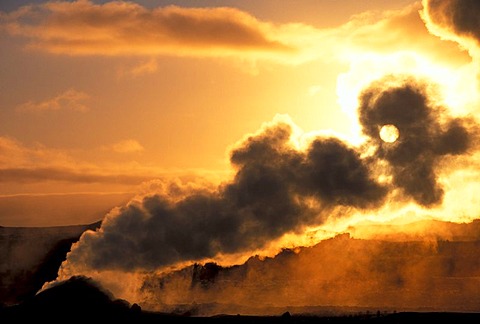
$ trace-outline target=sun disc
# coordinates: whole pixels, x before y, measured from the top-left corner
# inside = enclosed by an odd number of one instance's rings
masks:
[[[387,143],[391,143],[395,142],[398,138],[399,136],[399,132],[398,128],[394,125],[390,124],[388,124],[381,127],[379,135],[382,140]]]

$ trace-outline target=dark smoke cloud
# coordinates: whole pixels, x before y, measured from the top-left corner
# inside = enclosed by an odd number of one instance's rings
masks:
[[[479,45],[480,43],[480,2],[477,0],[427,0],[424,2],[426,11],[432,22],[437,25],[452,31],[456,34],[462,36],[466,36],[475,39]]]
[[[221,254],[244,253],[263,248],[269,243],[285,234],[302,232],[306,226],[322,224],[336,208],[351,209],[373,209],[385,204],[389,190],[400,188],[406,197],[424,206],[430,206],[442,202],[443,190],[437,179],[437,173],[442,156],[466,154],[472,146],[472,133],[467,119],[449,117],[446,111],[429,100],[424,85],[408,79],[402,79],[392,87],[392,80],[382,80],[363,92],[359,111],[360,121],[364,132],[370,139],[365,152],[362,147],[353,147],[335,137],[319,136],[313,139],[306,148],[301,150],[292,145],[292,125],[284,121],[271,124],[260,132],[247,138],[231,152],[231,162],[236,171],[234,178],[215,189],[182,189],[177,186],[162,194],[153,194],[134,201],[107,216],[100,231],[86,233],[68,256],[68,262],[96,269],[156,269],[187,262],[209,259]],[[379,136],[380,126],[393,123],[400,131],[400,138],[394,143],[384,143]],[[392,183],[381,184],[375,180],[380,170],[393,177]],[[389,168],[382,170],[383,161],[387,162]],[[374,154],[366,154],[373,148]]]
[[[147,196],[138,202],[133,202],[119,210],[118,214],[105,219],[100,232],[87,234],[69,256],[69,261],[85,262],[92,267],[99,269],[119,268],[128,270],[140,268],[152,269],[180,262],[214,257],[219,253],[232,253],[253,250],[262,247],[286,233],[300,231],[304,226],[322,223],[327,215],[325,211],[337,206],[364,208],[380,205],[387,191],[372,179],[358,152],[336,138],[317,137],[305,152],[293,148],[290,142],[292,130],[288,123],[278,123],[267,128],[260,134],[247,138],[231,155],[231,162],[238,171],[232,181],[221,186],[216,192],[198,191],[175,201],[164,195]],[[310,203],[312,199],[316,201],[314,206]]]
[[[400,81],[396,86],[391,86],[391,79],[387,78],[378,82],[362,93],[360,100],[359,117],[364,133],[370,137],[371,141],[376,147],[376,157],[388,161],[393,178],[393,185],[402,189],[406,195],[411,197],[418,203],[425,206],[430,206],[441,202],[444,193],[438,181],[436,169],[442,157],[446,155],[458,155],[468,153],[472,146],[474,135],[476,131],[472,121],[466,118],[455,118],[449,117],[444,108],[438,106],[428,98],[425,84],[421,84],[411,79]],[[399,130],[400,136],[394,143],[384,143],[379,135],[379,131],[383,125],[392,124]],[[384,84],[390,84],[387,89]]]

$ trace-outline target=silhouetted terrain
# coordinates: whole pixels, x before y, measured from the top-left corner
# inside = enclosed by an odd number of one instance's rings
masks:
[[[360,238],[369,239],[373,237],[377,240],[394,241],[400,242],[426,240],[434,241],[438,240],[449,241],[473,241],[480,240],[480,220],[476,219],[469,223],[457,223],[435,220],[425,220],[403,224],[382,224],[374,223],[352,226],[347,230],[353,237]]]
[[[286,249],[274,257],[252,257],[243,264],[229,267],[223,267],[214,263],[198,264],[161,276],[153,275],[145,279],[142,289],[147,298],[143,305],[147,306],[150,297],[152,306],[163,311],[181,312],[189,311],[202,315],[225,313],[247,312],[251,314],[268,314],[277,313],[279,309],[288,310],[283,306],[298,307],[324,305],[329,307],[312,311],[330,314],[336,307],[343,306],[334,314],[345,313],[347,305],[361,309],[397,311],[447,311],[476,312],[480,310],[480,240],[466,241],[431,240],[402,242],[351,238],[347,233],[322,241],[315,246],[295,249]],[[193,299],[197,303],[191,311],[188,307]]]
[[[396,231],[411,241],[396,240],[395,227],[385,227],[383,240],[369,239],[356,239],[344,234],[322,241],[313,247],[284,250],[274,257],[252,257],[243,264],[224,268],[216,263],[196,264],[160,277],[153,275],[145,279],[143,291],[152,297],[140,306],[117,298],[88,277],[73,277],[35,295],[45,282],[54,280],[60,265],[72,245],[86,229],[96,229],[100,223],[82,226],[47,228],[0,228],[0,245],[3,257],[0,262],[1,286],[0,295],[3,306],[0,311],[0,321],[33,317],[37,320],[74,318],[87,320],[96,317],[125,320],[137,323],[165,322],[240,323],[353,323],[357,322],[398,323],[447,321],[462,323],[480,321],[480,244],[478,228],[479,221],[468,224],[455,224],[435,222],[421,228],[430,230],[428,240],[421,240],[424,231],[410,231],[415,225],[404,227],[405,233]],[[144,309],[154,309],[149,302],[163,304],[163,309],[155,312]],[[358,233],[366,229],[356,229]]]
[[[178,323],[182,322],[195,323],[342,323],[408,323],[417,322],[426,323],[442,321],[461,323],[475,323],[480,320],[480,314],[468,313],[420,313],[416,312],[387,314],[377,313],[368,313],[343,316],[317,316],[285,313],[274,316],[223,315],[198,317],[185,315],[181,316],[172,314],[149,312],[142,311],[137,304],[130,305],[126,300],[117,299],[108,291],[100,287],[91,279],[85,277],[77,276],[58,284],[28,299],[21,304],[0,309],[0,321],[13,321],[34,320],[35,322],[48,321],[47,323],[96,320],[119,321],[123,323]]]
[[[138,308],[130,306],[128,302],[114,298],[112,294],[99,286],[89,278],[81,277],[73,277],[68,280],[50,288],[42,291],[36,295],[28,297],[20,304],[4,308],[0,314],[3,318],[12,319],[62,319],[70,318],[77,319],[86,319],[98,317],[109,317],[118,319],[123,318],[128,314],[138,312]]]
[[[69,252],[72,244],[77,241],[82,233],[87,229],[94,230],[102,224],[98,222],[87,225],[50,227],[0,227],[0,280],[0,304],[8,305],[18,303],[32,296],[42,287],[44,283],[55,279],[61,263],[65,260],[67,252]]]

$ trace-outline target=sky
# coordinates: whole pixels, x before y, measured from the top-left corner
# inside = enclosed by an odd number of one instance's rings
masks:
[[[60,269],[59,279],[77,274],[92,275],[121,296],[135,297],[130,290],[140,292],[138,282],[118,288],[118,282],[146,273],[159,272],[206,260],[235,265],[256,253],[272,254],[284,247],[310,246],[325,238],[322,233],[341,232],[353,223],[400,223],[429,219],[461,223],[478,219],[479,161],[479,23],[480,7],[475,0],[371,1],[292,0],[232,1],[76,1],[2,1],[0,8],[0,132],[0,226],[45,226],[83,224],[103,220],[100,230],[85,232]]]
[[[228,154],[234,144],[280,114],[286,114],[303,132],[328,131],[355,138],[357,122],[348,108],[342,108],[339,96],[339,77],[360,67],[355,57],[370,53],[392,54],[401,50],[425,51],[438,46],[437,59],[453,65],[465,64],[469,57],[454,44],[442,42],[428,34],[417,14],[419,4],[406,0],[385,1],[166,1],[111,2],[107,1],[7,1],[1,2],[0,106],[0,224],[4,226],[43,226],[80,224],[97,221],[110,207],[127,202],[148,180],[176,177],[203,177],[220,182],[232,172]],[[80,210],[78,202],[88,198],[104,202],[99,208]],[[418,39],[413,39],[409,29],[422,28]],[[395,31],[386,38],[382,36],[390,27]],[[356,94],[340,94],[352,101]],[[73,207],[78,218],[67,215]],[[405,49],[396,43],[410,42]],[[46,205],[57,205],[54,211]]]
[[[431,1],[427,10],[427,2],[397,1],[180,1],[99,2],[82,0],[43,2],[5,1],[0,8],[1,75],[0,118],[0,223],[4,226],[45,226],[83,224],[99,220],[114,208],[154,192],[171,194],[171,188],[209,189],[219,193],[223,204],[226,187],[232,186],[240,192],[262,190],[263,183],[241,184],[249,178],[243,170],[259,160],[249,142],[263,141],[281,156],[271,155],[272,159],[283,159],[282,153],[293,149],[300,159],[306,159],[316,166],[314,138],[329,137],[337,140],[340,150],[352,155],[353,165],[345,163],[343,173],[359,165],[359,178],[345,188],[324,188],[321,195],[334,196],[332,190],[353,192],[372,186],[378,201],[360,201],[362,206],[375,203],[390,210],[396,208],[377,187],[402,196],[402,207],[409,205],[432,208],[443,204],[436,214],[441,216],[474,218],[467,203],[461,210],[443,199],[453,201],[468,189],[473,203],[473,181],[460,185],[459,171],[475,179],[475,160],[446,162],[443,156],[470,156],[475,138],[470,126],[475,125],[478,97],[477,57],[478,39],[473,21],[462,24],[445,14],[449,6],[458,6],[459,16],[464,13],[456,2]],[[386,85],[396,86],[412,84],[412,89],[393,96],[391,108],[383,108],[382,100],[367,99],[366,94]],[[393,124],[393,134],[400,128],[400,141],[383,142],[380,135],[382,124]],[[336,166],[335,157],[318,166],[325,170],[313,176],[322,184]],[[358,206],[350,197],[342,197],[334,205]],[[372,168],[366,157],[372,153],[381,165]],[[417,99],[425,102],[417,108],[401,111]],[[295,172],[294,161],[286,161],[288,172]],[[467,167],[445,173],[461,163]],[[363,181],[367,187],[350,188]],[[305,184],[308,179],[291,180]],[[421,162],[423,169],[413,168]],[[458,175],[447,180],[449,173]],[[390,109],[389,116],[380,113]],[[421,91],[421,98],[413,99]]]
[[[112,207],[123,204],[138,193],[149,189],[151,179],[170,179],[221,182],[233,175],[229,155],[236,143],[279,115],[288,116],[302,134],[321,132],[335,134],[355,144],[362,141],[356,111],[359,92],[367,83],[386,74],[410,72],[439,80],[449,90],[445,97],[459,113],[467,114],[476,98],[472,94],[475,84],[470,50],[451,37],[438,37],[428,30],[419,13],[422,6],[419,2],[401,0],[391,1],[202,1],[149,1],[127,2],[95,1],[3,1],[0,5],[0,70],[0,183],[0,224],[4,226],[45,226],[81,224],[97,221]],[[90,199],[97,202],[95,208],[79,202]]]

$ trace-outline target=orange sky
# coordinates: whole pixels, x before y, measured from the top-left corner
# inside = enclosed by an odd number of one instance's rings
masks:
[[[458,39],[432,27],[428,30],[420,14],[423,5],[417,1],[398,0],[354,1],[307,0],[217,1],[138,1],[126,2],[81,0],[52,2],[36,1],[2,1],[0,7],[0,226],[44,226],[94,222],[112,207],[119,205],[151,185],[144,182],[160,178],[204,178],[217,182],[228,178],[231,172],[228,154],[232,146],[247,134],[257,131],[263,123],[273,120],[277,114],[286,115],[305,133],[331,132],[354,143],[361,143],[361,138],[355,112],[359,91],[370,82],[390,73],[411,73],[438,81],[443,98],[454,114],[477,113],[476,47],[467,41],[458,45]],[[94,197],[95,205],[87,207],[82,203],[86,197]],[[76,216],[66,215],[74,207]]]

